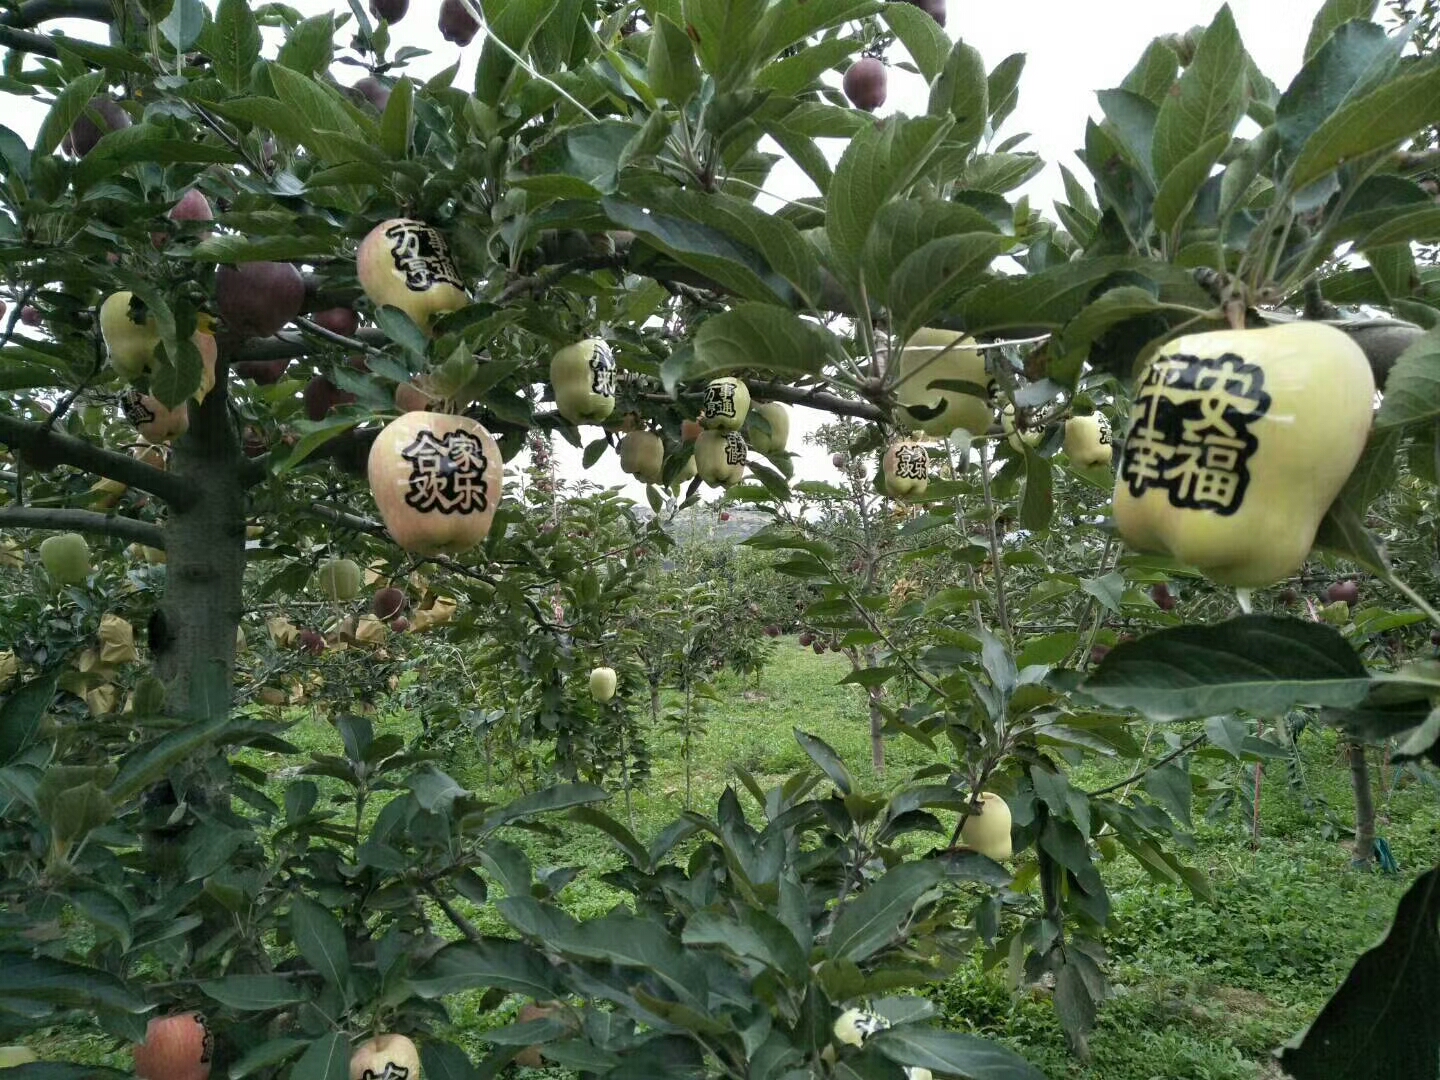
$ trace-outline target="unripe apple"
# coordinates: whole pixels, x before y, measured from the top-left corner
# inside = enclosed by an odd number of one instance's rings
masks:
[[[398,218],[379,223],[362,241],[356,256],[357,276],[366,295],[376,307],[393,306],[401,310],[427,334],[435,317],[465,307],[470,300],[451,257],[448,244],[440,231],[418,220]]]
[[[270,337],[301,313],[305,300],[305,285],[301,273],[293,264],[258,260],[234,266],[222,266],[217,273],[215,294],[218,310],[228,329],[242,337]]]
[[[891,1026],[890,1022],[881,1015],[854,1008],[844,1010],[832,1026],[832,1033],[836,1041],[842,1044],[858,1047],[862,1046],[865,1040]]]
[[[314,629],[305,629],[300,631],[296,639],[297,646],[302,650],[313,655],[318,655],[324,652],[327,646],[324,636]]]
[[[687,458],[675,476],[670,486],[670,490],[678,494],[679,490],[697,476],[697,468],[693,453],[691,457]]]
[[[403,591],[394,587],[386,587],[377,591],[372,602],[372,612],[382,620],[391,620],[402,614],[408,606],[408,599]]]
[[[421,1075],[419,1054],[415,1045],[410,1039],[402,1035],[382,1034],[364,1042],[354,1050],[350,1061],[349,1072],[350,1080],[419,1080]]]
[[[36,1062],[39,1058],[26,1046],[12,1045],[0,1047],[0,1068],[5,1068],[18,1066]]]
[[[333,333],[346,337],[353,337],[358,330],[360,321],[359,313],[352,308],[346,307],[333,307],[313,313],[310,318],[315,324]]]
[[[1343,602],[1349,605],[1357,603],[1359,599],[1359,591],[1358,584],[1352,580],[1342,580],[1331,584],[1327,590],[1326,597],[1329,602]]]
[[[470,43],[478,32],[479,24],[460,0],[443,0],[440,7],[438,27],[444,39],[465,48]]]
[[[43,316],[39,309],[32,305],[25,305],[20,312],[20,322],[30,328],[37,328],[41,326],[43,322]],[[3,308],[0,308],[0,316],[3,316]]]
[[[278,359],[271,361],[237,361],[232,365],[232,369],[238,377],[252,380],[258,385],[273,385],[283,378],[290,364],[289,359]]]
[[[750,393],[747,385],[735,377],[723,377],[711,381],[706,388],[699,419],[704,428],[722,431],[737,431],[743,426],[750,407]]]
[[[386,110],[392,92],[391,88],[373,76],[367,76],[355,82],[353,89],[358,92],[375,107],[377,111],[383,114]]]
[[[695,442],[694,459],[698,474],[704,482],[712,486],[727,487],[738,482],[743,478],[748,458],[748,448],[739,431],[706,430]]]
[[[133,294],[129,291],[121,291],[108,296],[101,306],[99,316],[100,327],[111,365],[122,378],[132,381],[144,374],[153,363],[154,351],[160,340],[160,332],[155,319],[139,304],[132,304]]]
[[[89,103],[84,113],[78,117],[62,141],[63,150],[74,156],[83,158],[95,147],[104,134],[131,126],[131,118],[119,103],[107,95],[94,97]]]
[[[617,675],[613,668],[607,667],[596,667],[589,675],[589,687],[592,698],[602,703],[610,701],[615,695],[617,684]]]
[[[882,471],[886,493],[895,498],[904,499],[914,498],[923,494],[928,485],[929,453],[922,443],[911,440],[900,440],[890,445],[883,458]]]
[[[333,601],[348,601],[358,595],[363,581],[363,573],[359,565],[352,559],[331,559],[319,565],[314,578],[314,584],[320,593]]]
[[[876,109],[885,102],[887,93],[888,73],[884,64],[878,58],[866,56],[858,60],[847,69],[842,81],[844,94],[854,107],[868,112]]]
[[[154,397],[131,388],[120,396],[121,407],[125,416],[143,438],[153,443],[168,442],[184,434],[189,426],[188,403],[183,403],[174,409],[170,409]]]
[[[405,550],[424,555],[456,554],[477,545],[488,534],[502,491],[503,467],[498,445],[488,431],[476,421],[462,416],[429,412],[408,412],[386,426],[371,445],[367,467],[370,489],[391,537]]]
[[[961,829],[961,841],[981,854],[998,861],[1010,858],[1012,854],[1011,833],[1011,812],[1002,797],[994,793],[984,791],[976,803],[972,804],[971,812]]]
[[[1150,590],[1150,597],[1162,611],[1170,612],[1176,605],[1177,601],[1175,596],[1170,591],[1166,583],[1162,582],[1153,585]]]
[[[660,435],[642,431],[634,431],[621,438],[619,446],[620,464],[622,471],[648,484],[658,484],[663,480],[664,444]]]
[[[767,455],[783,453],[786,449],[790,426],[789,410],[780,402],[764,402],[755,405],[751,411],[751,422],[748,428],[748,443],[756,452]],[[758,424],[753,421],[756,416],[762,418],[764,423]]]
[[[1064,437],[1064,452],[1076,468],[1088,468],[1102,465],[1108,467],[1112,459],[1112,436],[1108,419],[1099,412],[1088,415],[1073,417],[1066,422]]]
[[[341,390],[329,379],[323,376],[316,376],[306,386],[302,394],[306,416],[312,421],[321,421],[337,407],[356,402],[355,394]]]
[[[71,532],[48,537],[40,544],[39,551],[42,563],[50,577],[59,584],[74,585],[83,583],[91,572],[89,548],[85,538],[79,534]]]
[[[549,372],[551,384],[560,415],[575,425],[600,423],[612,413],[615,401],[616,365],[613,353],[607,342],[598,338],[589,338],[558,350],[552,358]]]
[[[972,347],[975,341],[958,332],[934,328],[922,328],[910,337],[901,352],[895,396],[899,408],[897,418],[928,434],[947,436],[957,428],[963,428],[975,436],[989,430],[994,412],[991,399],[997,384],[988,372],[983,354]]]
[[[196,1011],[171,1016],[153,1018],[148,1022],[145,1042],[133,1048],[136,1076],[141,1080],[209,1080],[214,1050],[214,1039],[203,1015]]]

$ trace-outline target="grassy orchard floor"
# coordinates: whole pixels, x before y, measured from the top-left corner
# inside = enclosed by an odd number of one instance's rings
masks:
[[[1302,739],[1304,785],[1289,786],[1283,762],[1270,765],[1263,788],[1261,846],[1251,851],[1247,823],[1234,814],[1217,823],[1196,822],[1194,861],[1208,874],[1219,900],[1213,908],[1180,889],[1154,884],[1126,854],[1104,868],[1115,911],[1109,943],[1116,996],[1101,1009],[1088,1066],[1070,1059],[1052,1009],[1042,996],[1012,996],[1001,973],[967,970],[931,991],[948,1025],[1001,1038],[1057,1080],[1237,1080],[1280,1075],[1267,1064],[1269,1053],[1312,1019],[1359,953],[1379,939],[1415,870],[1440,861],[1440,803],[1431,787],[1411,781],[1381,804],[1380,833],[1389,841],[1403,871],[1396,877],[1352,872],[1343,837],[1322,835],[1326,815],[1313,804],[1328,805],[1336,821],[1347,822],[1352,811],[1347,772],[1330,732],[1307,732]],[[861,692],[836,684],[848,668],[841,656],[817,656],[786,641],[755,690],[753,682],[722,678],[723,702],[710,704],[693,763],[695,806],[708,813],[738,763],[751,770],[765,787],[805,762],[790,732],[797,725],[824,738],[840,752],[861,785],[874,786]],[[514,830],[507,837],[527,849],[536,864],[587,867],[563,897],[575,916],[601,915],[619,899],[597,876],[620,861],[607,839],[588,830],[570,829],[557,841]],[[634,797],[635,831],[646,841],[683,809],[684,770],[677,736],[661,731],[650,736],[654,776]],[[510,1010],[477,1016],[472,997],[455,1002],[453,1035],[476,1055],[484,1051],[483,1030],[509,1019]],[[129,1055],[109,1055],[104,1041],[79,1037],[59,1039],[45,1054],[125,1067]],[[306,750],[341,753],[340,739],[328,722],[299,723],[291,737]],[[930,761],[927,751],[905,739],[888,744],[891,779]],[[483,758],[478,747],[445,766],[460,782],[485,792]],[[1084,767],[1075,781],[1092,788],[1129,773]],[[420,731],[417,717],[403,713],[376,721],[411,737]],[[504,933],[503,923],[487,910],[470,911],[485,931]],[[617,795],[609,810],[624,819],[624,804]],[[516,793],[494,790],[485,793],[500,800]]]

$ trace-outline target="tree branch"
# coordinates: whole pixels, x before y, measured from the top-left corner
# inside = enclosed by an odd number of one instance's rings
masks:
[[[119,516],[78,509],[0,506],[0,527],[7,528],[74,531],[112,537],[158,549],[165,548],[164,531],[159,525]]]
[[[1201,734],[1150,764],[1140,769],[1125,779],[1097,790],[1084,793],[1087,798],[1097,798],[1120,790],[1141,779],[1146,775],[1160,768],[1197,747],[1208,739],[1205,734]]]
[[[112,20],[114,13],[110,0],[26,0],[16,11],[0,15],[0,25],[24,29],[32,28],[48,20],[60,18],[86,19],[108,23]]]
[[[55,38],[16,29],[0,22],[0,47],[54,59],[58,59],[59,53]]]
[[[165,472],[127,455],[97,446],[85,440],[46,428],[39,424],[0,414],[0,442],[41,463],[38,467],[45,468],[65,464],[123,484],[158,497],[170,506],[183,509],[193,505],[199,495],[189,485]]]

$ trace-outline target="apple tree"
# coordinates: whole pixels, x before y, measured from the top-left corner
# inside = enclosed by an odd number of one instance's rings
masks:
[[[1402,147],[1440,119],[1440,69],[1375,22],[1375,0],[1327,0],[1314,21],[1301,74],[1282,92],[1251,61],[1224,6],[1207,27],[1152,43],[1082,136],[1088,182],[1069,173],[1055,222],[1014,193],[1043,163],[1003,128],[1019,93],[1023,56],[993,64],[943,30],[945,5],[875,0],[444,0],[442,32],[479,56],[474,83],[411,76],[406,27],[429,13],[394,0],[312,16],[246,0],[22,1],[0,15],[6,90],[45,107],[33,138],[0,127],[4,504],[6,539],[83,533],[42,550],[6,549],[33,583],[0,721],[1,1037],[82,1021],[135,1049],[142,1076],[342,1077],[351,1073],[485,1077],[525,1053],[584,1072],[618,1076],[1039,1076],[1002,1046],[931,1026],[922,988],[976,953],[1056,986],[1055,1002],[1077,1054],[1106,992],[1104,860],[1122,848],[1159,878],[1208,888],[1170,843],[1189,817],[1197,754],[1253,754],[1248,725],[1304,706],[1358,738],[1399,738],[1405,756],[1435,759],[1434,675],[1361,654],[1331,625],[1277,612],[1262,589],[1338,559],[1386,584],[1402,619],[1440,617],[1392,563],[1366,512],[1407,461],[1434,485],[1436,296],[1410,245],[1437,236],[1428,156]],[[802,405],[866,426],[856,452],[880,457],[880,482],[914,503],[967,600],[913,612],[910,641],[874,620],[873,574],[857,590],[833,547],[781,521],[753,541],[822,593],[827,630],[866,655],[867,686],[903,676],[918,690],[907,704],[879,703],[886,728],[934,750],[933,764],[881,791],[866,790],[824,742],[797,731],[810,765],[770,789],[746,773],[715,804],[644,840],[600,805],[635,760],[623,703],[645,693],[641,665],[598,664],[623,644],[638,547],[667,544],[604,495],[590,505],[591,537],[558,534],[544,492],[500,483],[535,438],[562,437],[647,479],[652,507],[748,476],[778,505],[796,480],[784,408]],[[301,756],[274,719],[235,707],[237,629],[273,598],[317,589],[340,642],[361,641],[367,572],[520,671],[503,685],[521,722],[556,732],[561,782],[497,806],[357,707],[333,719],[344,752]],[[1370,1076],[1435,1076],[1440,1034],[1421,1014],[1435,963],[1436,869],[1416,880],[1387,942],[1368,955],[1283,1065],[1302,1080],[1328,1073],[1337,1045]],[[124,580],[124,608],[153,660],[124,713],[81,716],[58,683]],[[554,829],[557,814],[614,842],[631,907],[576,921],[558,897],[578,868],[535,867],[508,828]],[[1221,599],[1095,656],[1106,623],[1174,573],[1241,588],[1237,618]],[[844,99],[836,78],[865,54],[872,104],[875,53],[914,68],[929,89],[923,115],[874,116]],[[1110,507],[1077,521],[1074,558],[1054,557],[1072,466],[1110,485],[1099,416],[1118,432],[1136,415]],[[491,1008],[511,994],[557,1004],[484,1036],[490,1055],[477,1067],[445,1003]],[[1073,788],[1064,763],[1088,752],[1135,759],[1132,777],[1100,792]],[[620,666],[618,705],[585,701],[574,683],[594,666]],[[1269,406],[1304,416],[1245,472]],[[814,195],[767,199],[781,158],[806,175]],[[1200,485],[1250,529],[1196,525]],[[19,1078],[120,1075],[97,1066],[20,1065]],[[1131,730],[1141,720],[1174,726],[1173,744],[1154,754]],[[92,39],[46,31],[58,14],[92,20]]]

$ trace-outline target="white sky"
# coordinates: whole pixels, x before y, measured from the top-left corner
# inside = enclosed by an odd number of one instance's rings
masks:
[[[1018,104],[996,140],[1027,131],[1032,137],[1018,149],[1037,152],[1048,162],[1045,171],[1025,186],[1033,205],[1052,217],[1051,203],[1062,192],[1057,163],[1064,163],[1084,181],[1086,174],[1072,153],[1081,143],[1087,117],[1100,117],[1094,91],[1117,86],[1153,37],[1209,23],[1221,4],[1217,0],[949,0],[948,34],[976,46],[989,68],[1015,51],[1028,54]],[[1305,39],[1320,1],[1233,0],[1230,5],[1244,43],[1262,71],[1283,90],[1300,67]],[[410,71],[423,79],[453,63],[458,49],[440,38],[432,12],[439,9],[437,0],[412,0],[408,16],[393,30],[392,42],[431,49],[433,54],[414,62]],[[624,485],[627,494],[644,503],[643,487],[621,473],[616,455],[608,454],[587,473],[582,473],[579,452],[557,438],[558,460],[565,476],[586,478],[601,485]],[[790,450],[799,453],[797,477],[835,479],[828,455],[800,445],[805,434],[827,418],[810,410],[793,410]],[[878,112],[923,113],[927,90],[919,77],[892,69],[887,103]],[[30,140],[44,112],[38,107],[12,100],[6,102],[6,123]],[[782,164],[772,175],[766,188],[788,198],[806,194],[809,184],[799,172]],[[289,0],[305,16],[349,9],[340,0]],[[482,43],[479,38],[464,50],[465,61],[455,85],[470,86]],[[94,24],[61,20],[45,26],[94,37]],[[360,70],[339,68],[343,81],[353,82]],[[596,429],[585,429],[585,435],[593,439]]]

